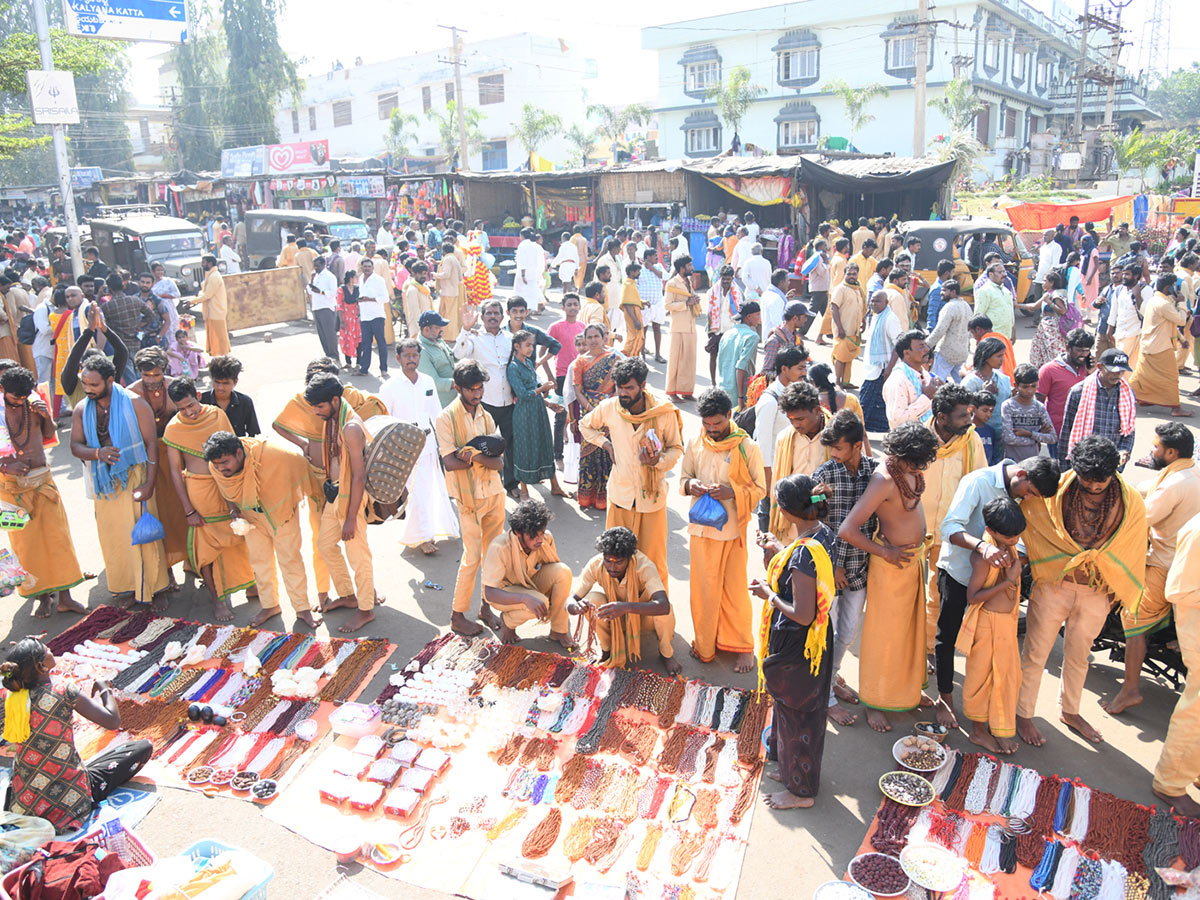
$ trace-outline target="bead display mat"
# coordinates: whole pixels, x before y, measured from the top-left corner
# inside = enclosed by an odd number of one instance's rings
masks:
[[[234,791],[230,785],[190,784],[178,767],[166,762],[194,733],[208,731],[224,732],[215,741],[227,735],[240,733],[240,725],[231,722],[223,729],[188,720],[184,711],[179,722],[188,729],[181,737],[162,748],[163,739],[156,741],[156,755],[133,780],[202,793],[213,793],[238,799],[254,800],[248,791]],[[74,719],[75,742],[82,759],[88,759],[120,740],[147,736],[142,734],[107,730],[76,715]],[[283,785],[301,769],[330,729],[329,718],[336,708],[336,703],[321,700],[309,717],[317,723],[317,733],[305,749],[293,758],[277,780]],[[395,651],[395,645],[387,642],[384,652],[346,688],[346,700],[356,699]],[[55,681],[74,681],[84,693],[90,690],[92,680],[88,675],[78,678],[60,652],[60,661],[55,671]],[[178,698],[161,698],[117,690],[119,698],[136,700],[145,704],[163,704],[178,702]],[[271,640],[294,636],[290,633],[238,627],[233,633],[240,635],[269,636]],[[194,668],[203,671],[220,669],[221,657],[215,656],[183,669]],[[115,642],[95,637],[93,643],[126,652],[132,647],[130,641]],[[217,627],[219,635],[226,626],[211,626],[186,620],[171,620],[177,624],[201,626],[195,637],[203,637],[208,627]],[[357,644],[359,640],[332,639],[334,648]],[[318,687],[324,688],[336,677],[336,673],[319,678]],[[185,693],[202,683],[205,677],[201,673],[181,693]],[[241,661],[229,667],[231,676],[236,673],[244,674]],[[305,650],[320,645],[329,645],[331,640],[321,639],[306,645]],[[268,701],[274,706],[279,702],[272,694]],[[283,757],[293,744],[280,751],[279,759]],[[180,761],[188,759],[185,753],[180,755]],[[159,647],[154,653],[161,654],[163,648]]]
[[[994,767],[987,779],[986,804],[981,812],[974,813],[964,810],[963,789],[947,793],[934,774],[927,775],[935,785],[936,799],[926,808],[933,817],[944,817],[952,813],[965,822],[957,832],[957,838],[949,847],[922,828],[925,820],[919,818],[908,834],[913,843],[934,845],[948,850],[967,863],[965,892],[948,891],[943,896],[969,896],[969,900],[999,900],[1039,896],[1039,891],[1030,886],[1035,867],[1018,861],[1013,872],[1000,871],[985,875],[966,849],[970,841],[968,826],[1004,826],[1007,817],[990,813],[993,799],[1002,787],[1002,766],[1009,764],[1055,784],[1052,794],[1057,795],[1063,781],[1073,786],[1065,793],[1072,796],[1077,789],[1089,790],[1093,802],[1089,803],[1092,815],[1101,810],[1098,795],[1107,799],[1103,820],[1116,820],[1115,832],[1133,832],[1125,824],[1138,818],[1142,820],[1164,811],[1095,791],[1076,779],[1040,776],[1033,770],[1007,759],[998,759],[984,753],[963,753],[948,748],[948,758],[940,773],[944,776],[960,758],[964,764],[960,778],[972,783],[981,761]],[[1043,848],[1047,839],[1081,851],[1089,858],[1121,862],[1117,855],[1107,856],[1100,850],[1094,819],[1083,827],[1083,841],[1077,841],[1071,814],[1074,802],[1064,805],[1065,821],[1060,829],[1055,827],[1053,818],[1042,834],[1029,833],[1025,838],[1036,843],[1034,848]],[[891,802],[885,798],[873,818],[856,855],[877,852],[897,853],[873,843],[886,809]],[[1148,850],[1144,838],[1138,841],[1126,840],[1120,855],[1129,866],[1125,870],[1138,874],[1134,866],[1146,867],[1142,854]],[[1200,821],[1173,816],[1181,834],[1187,827],[1196,835],[1196,855],[1200,857]],[[1126,900],[1146,900],[1148,881],[1139,886],[1127,883],[1125,892],[1115,895]],[[1187,868],[1184,860],[1168,851],[1170,859],[1160,858],[1159,865],[1182,870]],[[931,897],[937,895],[913,884],[908,897]],[[1104,900],[1103,895],[1085,892],[1065,894],[1073,900],[1078,897]],[[1041,895],[1053,900],[1056,896],[1047,885]],[[1163,897],[1175,897],[1175,889],[1167,886]],[[1036,820],[1039,814],[1035,811],[1028,819]],[[1044,806],[1039,797],[1035,809]],[[1039,858],[1042,851],[1034,849]],[[1156,896],[1152,889],[1148,897]]]
[[[539,804],[503,795],[518,764],[499,765],[497,747],[513,734],[489,728],[482,714],[469,727],[461,746],[449,747],[449,767],[435,778],[410,816],[400,817],[383,812],[391,789],[384,789],[383,802],[371,812],[354,811],[348,803],[330,803],[320,793],[352,754],[358,741],[344,735],[316,756],[263,813],[267,818],[327,849],[344,852],[352,847],[383,842],[416,844],[402,849],[408,860],[379,867],[364,853],[358,861],[386,875],[418,886],[473,898],[516,897],[517,883],[498,870],[505,863],[574,876],[575,884],[561,891],[561,897],[624,886],[629,874],[641,882],[644,898],[679,897],[696,899],[735,896],[761,770],[737,764],[723,771],[718,765],[712,786],[702,780],[701,768],[687,785],[691,790],[718,787],[721,795],[716,826],[705,831],[690,814],[680,827],[713,838],[718,849],[712,857],[705,882],[694,881],[701,859],[695,856],[681,877],[673,875],[669,861],[678,836],[669,814],[674,788],[682,776],[674,775],[653,821],[638,815],[628,825],[630,842],[603,873],[584,858],[571,863],[563,849],[573,825],[582,817],[603,818],[603,809],[578,809],[568,802],[559,802],[547,788]],[[561,814],[562,824],[551,850],[539,859],[522,858],[523,840],[553,809]],[[639,773],[637,784],[665,777],[657,768],[666,732],[662,732],[646,765],[637,766],[629,757],[601,750],[587,759]],[[653,825],[662,825],[663,833],[647,871],[637,871],[636,862],[646,832]],[[563,734],[547,774],[561,774],[564,764],[573,757],[577,738]],[[728,814],[743,785],[748,784],[751,803],[735,826]],[[647,711],[622,706],[615,717],[641,723],[657,723],[659,718]],[[512,828],[490,840],[488,825],[504,822],[511,813],[524,807],[525,813]],[[535,737],[555,736],[543,729],[517,729]],[[418,843],[411,828],[425,817],[425,826]],[[439,721],[455,721],[445,706],[435,715]],[[455,836],[454,818],[468,822],[468,827]],[[373,734],[383,736],[391,726],[380,724]],[[555,654],[530,653],[562,663]],[[537,895],[551,897],[555,892],[546,890]]]

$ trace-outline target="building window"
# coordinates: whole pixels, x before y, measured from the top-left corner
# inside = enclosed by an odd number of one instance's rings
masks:
[[[779,83],[802,79],[818,78],[818,50],[814,48],[783,51],[778,54],[777,74]]]
[[[888,69],[894,69],[915,68],[916,37],[896,37],[888,40]]]
[[[1028,53],[1024,51],[1019,51],[1015,50],[1013,56],[1013,65],[1012,74],[1015,81],[1019,83],[1025,79],[1028,61]]]
[[[1040,130],[1040,118],[1037,116],[1030,116],[1029,121],[1030,136],[1039,132]]]
[[[819,134],[819,123],[813,119],[808,120],[786,121],[779,123],[779,147],[784,148],[792,148],[810,146],[814,146],[817,142]]]
[[[482,143],[482,169],[486,171],[503,170],[507,169],[507,142],[503,140]]]
[[[720,145],[719,126],[695,128],[686,130],[686,152],[690,154],[705,152],[710,152],[718,150]]]
[[[479,94],[479,104],[483,105],[503,103],[505,98],[504,87],[504,74],[481,76],[478,80]]]
[[[990,113],[991,107],[990,104],[985,106],[977,113],[975,122],[976,126],[976,137],[978,141],[986,146],[990,144]]]
[[[1015,137],[1016,133],[1017,113],[1016,109],[1010,107],[1005,110],[1003,121],[1001,124],[1002,131],[1000,136],[1005,137]]]
[[[299,111],[295,109],[291,110],[292,133],[294,134],[299,133],[300,128],[299,119]]]
[[[1049,60],[1040,60],[1037,65],[1036,76],[1036,83],[1039,88],[1045,88],[1049,82],[1053,63]]]
[[[379,95],[378,100],[378,115],[380,120],[389,120],[393,111],[398,109],[398,92],[391,92]]]
[[[431,108],[431,89],[428,85],[421,88],[422,96],[422,104],[423,112],[429,112]]]
[[[437,148],[433,147],[426,147],[423,154],[427,157],[431,157],[436,156]]]
[[[352,124],[352,112],[351,101],[345,100],[333,102],[333,121],[334,127],[340,127]]]
[[[685,67],[685,90],[689,92],[705,92],[711,87],[716,86],[720,81],[720,62],[716,60],[705,61],[689,64]]]
[[[308,122],[310,131],[315,131],[317,126],[316,121],[316,108],[311,106],[308,110]]]
[[[984,65],[993,69],[999,67],[1000,51],[1000,41],[996,38],[989,38],[985,41],[984,56]]]
[[[448,104],[455,101],[455,86],[453,82],[447,82],[444,86],[445,103]]]

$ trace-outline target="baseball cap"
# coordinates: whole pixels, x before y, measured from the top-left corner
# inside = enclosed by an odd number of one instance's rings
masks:
[[[1120,371],[1131,372],[1128,355],[1117,348],[1110,348],[1102,353],[1099,359],[1099,365],[1104,367],[1110,371]]]
[[[437,325],[444,326],[449,324],[449,320],[442,317],[438,312],[431,310],[427,310],[420,315],[418,322],[418,327],[421,328]]]
[[[797,301],[792,301],[786,305],[784,313],[784,320],[802,316],[810,316],[811,312],[803,302]]]
[[[754,301],[748,301],[741,306],[739,313],[740,317],[744,319],[747,316],[761,312],[761,308],[758,302]]]

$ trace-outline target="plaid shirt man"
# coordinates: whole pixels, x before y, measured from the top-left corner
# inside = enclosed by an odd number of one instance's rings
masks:
[[[116,332],[129,350],[131,354],[142,346],[137,332],[154,330],[155,324],[153,315],[137,296],[119,292],[101,306],[107,327]]]
[[[780,335],[785,335],[789,332],[782,324],[770,331],[763,345],[763,357],[761,371],[770,378],[778,375],[775,363],[779,351],[788,347],[804,347],[803,337],[799,330],[792,332],[790,341]]]
[[[1134,433],[1122,435],[1119,409],[1120,385],[1106,388],[1101,385],[1097,391],[1094,419],[1091,427],[1085,434],[1094,434],[1106,437],[1113,441],[1119,451],[1131,455],[1134,445]],[[1080,402],[1085,379],[1072,387],[1067,398],[1057,451],[1057,457],[1064,468],[1069,466],[1068,457],[1069,441]],[[1094,372],[1089,378],[1097,378]]]
[[[833,489],[832,496],[827,498],[828,515],[825,521],[828,526],[836,532],[853,507],[864,494],[871,478],[880,464],[874,457],[863,455],[858,473],[852,473],[842,464],[833,460],[823,463],[812,476],[815,483],[826,483]],[[866,586],[869,554],[839,538],[836,542],[833,562],[835,567],[843,568],[846,573],[848,590],[863,590]],[[877,518],[873,516],[859,528],[866,537],[872,537],[877,527]]]

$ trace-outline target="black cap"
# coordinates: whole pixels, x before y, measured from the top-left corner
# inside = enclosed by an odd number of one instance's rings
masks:
[[[1099,365],[1111,371],[1120,371],[1131,372],[1132,370],[1129,364],[1129,358],[1127,354],[1116,348],[1110,348],[1101,354],[1099,360]]]
[[[423,328],[437,325],[444,326],[449,324],[449,320],[442,317],[438,312],[432,310],[428,310],[421,313],[418,322],[418,327]]]
[[[743,319],[752,314],[761,312],[761,308],[758,302],[754,301],[748,301],[742,305],[739,312],[739,316]]]
[[[810,316],[811,312],[804,302],[796,301],[789,301],[785,307],[784,316],[784,320],[804,316]]]

